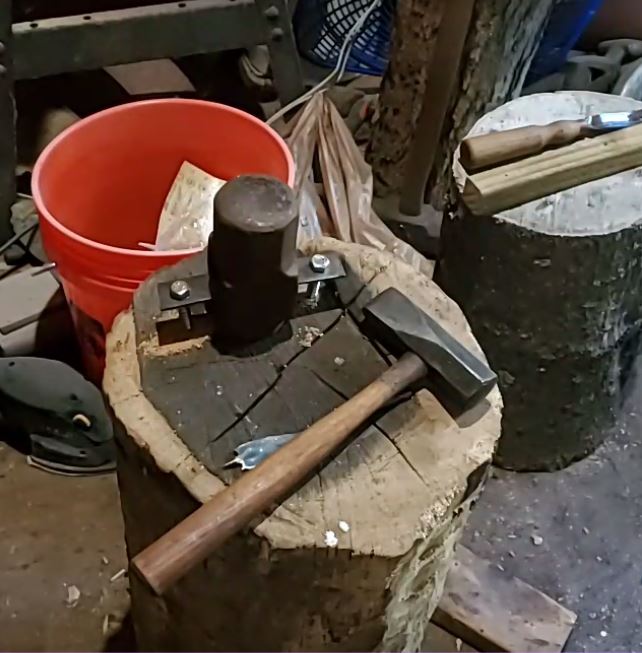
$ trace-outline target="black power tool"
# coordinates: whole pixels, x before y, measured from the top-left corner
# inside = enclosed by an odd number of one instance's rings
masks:
[[[3,423],[0,432],[2,438],[27,454],[30,463],[47,471],[63,474],[86,475],[110,471],[115,468],[115,448],[112,422],[107,412],[101,391],[74,369],[59,361],[30,357],[0,358],[0,416]]]

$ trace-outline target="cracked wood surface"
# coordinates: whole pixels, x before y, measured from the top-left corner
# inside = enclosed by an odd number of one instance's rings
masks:
[[[190,451],[216,477],[227,484],[241,472],[223,467],[233,456],[234,446],[257,437],[300,431],[322,417],[375,378],[387,366],[378,350],[361,334],[350,315],[336,309],[294,319],[292,337],[260,356],[237,359],[219,354],[207,340],[192,348],[154,345],[153,315],[157,307],[156,284],[166,276],[199,274],[206,268],[203,254],[156,274],[153,283],[144,284],[135,299],[143,391]],[[278,547],[324,546],[325,531],[339,532],[338,521],[347,521],[352,529],[340,538],[340,544],[357,553],[396,556],[404,554],[422,531],[427,509],[436,498],[454,500],[463,487],[461,482],[447,488],[435,483],[436,468],[450,463],[468,444],[473,449],[485,425],[496,427],[496,416],[492,410],[475,428],[460,429],[430,393],[424,392],[397,405],[375,424],[371,424],[297,492],[257,526],[257,532]],[[445,296],[432,299],[431,313],[452,331],[450,314],[458,314]],[[321,334],[309,348],[301,345],[301,333],[317,328]],[[491,455],[493,440],[490,436],[486,450],[477,458],[480,464]],[[351,272],[357,291],[365,284],[358,270]],[[370,282],[376,288],[378,276],[389,276],[376,270]],[[368,292],[365,301],[383,288]],[[463,338],[472,341],[469,332]]]
[[[472,426],[457,425],[428,391],[405,397],[357,436],[338,455],[274,511],[213,556],[220,564],[207,563],[176,588],[176,611],[172,597],[166,598],[162,621],[170,626],[183,651],[191,647],[202,650],[325,650],[419,650],[428,621],[439,600],[456,541],[479,488],[480,471],[489,461],[500,431],[501,399],[497,390],[490,395],[486,414]],[[221,469],[237,443],[252,437],[300,430],[366,385],[387,365],[378,350],[361,335],[351,316],[337,308],[319,314],[294,319],[294,338],[257,357],[237,360],[218,355],[206,339],[176,348],[157,345],[152,323],[137,319],[136,332],[131,311],[118,318],[109,337],[105,387],[114,411],[128,433],[122,449],[127,452],[119,466],[128,545],[131,556],[180,518],[189,503],[165,474],[135,471],[154,466],[177,477],[185,493],[202,503],[239,472]],[[327,239],[316,244],[317,250],[339,250],[353,274],[341,290],[355,306],[391,286],[399,288],[465,343],[479,351],[460,310],[431,281],[383,252]],[[153,308],[156,282],[177,274],[197,273],[201,264],[193,258],[143,284],[134,301],[138,311],[141,301]],[[250,634],[229,626],[231,606],[238,605],[242,598],[256,607],[243,617]],[[147,647],[166,648],[170,636],[143,625],[137,627]],[[133,603],[140,614],[156,610],[142,588],[132,587]],[[308,348],[301,346],[296,332],[312,325],[324,333]],[[339,541],[336,549],[327,549],[324,532],[333,530]],[[211,607],[207,615],[192,603],[202,603],[204,594]],[[338,527],[339,520],[350,524],[347,534]],[[315,590],[308,594],[294,577]]]

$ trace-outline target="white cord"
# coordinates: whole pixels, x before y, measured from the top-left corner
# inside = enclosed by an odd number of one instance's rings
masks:
[[[292,109],[307,101],[316,93],[326,87],[331,85],[334,81],[339,82],[345,73],[345,70],[354,41],[370,16],[380,4],[382,0],[374,0],[361,14],[350,30],[348,32],[342,45],[334,68],[332,72],[311,89],[279,110],[267,120],[267,124],[272,124]]]

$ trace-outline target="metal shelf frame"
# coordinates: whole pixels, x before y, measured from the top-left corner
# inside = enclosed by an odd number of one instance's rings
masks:
[[[275,85],[282,102],[288,102],[303,93],[303,80],[286,0],[190,0],[12,24],[11,0],[4,0],[0,5],[0,243],[11,236],[10,211],[15,198],[16,139],[13,87],[15,80],[37,78],[61,73],[96,69],[111,65],[163,58],[174,58],[266,44],[269,50]]]

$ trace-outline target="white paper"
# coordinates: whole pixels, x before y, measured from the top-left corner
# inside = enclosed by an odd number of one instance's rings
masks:
[[[213,204],[215,195],[226,182],[209,174],[186,161],[181,166],[164,203],[159,222],[155,247],[156,250],[172,250],[204,247],[213,229]]]

